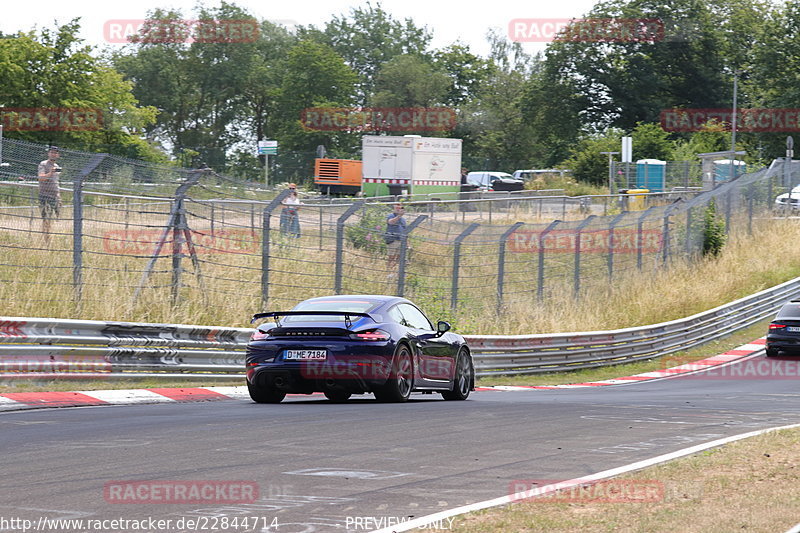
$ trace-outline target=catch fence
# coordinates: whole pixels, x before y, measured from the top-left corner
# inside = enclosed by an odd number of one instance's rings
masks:
[[[786,213],[776,211],[775,198],[798,180],[798,169],[772,168],[745,175],[705,193],[681,189],[658,194],[569,197],[539,190],[520,193],[465,193],[455,197],[405,198],[407,229],[396,261],[390,260],[383,234],[393,198],[333,199],[306,193],[296,215],[288,214],[281,202],[288,193],[251,186],[204,169],[191,170],[148,164],[108,155],[62,151],[62,209],[47,231],[41,221],[35,159],[22,153],[35,147],[42,158],[46,147],[5,140],[4,159],[15,164],[0,169],[0,266],[3,272],[0,293],[11,315],[36,316],[43,307],[66,316],[96,316],[109,319],[149,316],[156,308],[183,309],[187,316],[212,309],[209,321],[251,316],[254,310],[288,308],[304,298],[334,294],[394,294],[408,297],[433,313],[468,307],[503,309],[508,306],[578,296],[588,289],[622,284],[629,274],[667,268],[673,259],[701,256],[712,203],[726,233],[745,232]]]

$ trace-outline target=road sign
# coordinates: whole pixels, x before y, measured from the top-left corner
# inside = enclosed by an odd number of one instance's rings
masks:
[[[273,155],[277,154],[278,145],[278,141],[274,140],[262,140],[258,142],[258,155]]]

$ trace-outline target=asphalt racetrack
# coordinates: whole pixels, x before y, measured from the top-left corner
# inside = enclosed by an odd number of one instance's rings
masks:
[[[407,404],[380,404],[370,395],[337,405],[320,396],[293,396],[276,406],[239,401],[31,410],[0,413],[0,530],[15,531],[11,518],[46,531],[277,531],[283,533],[372,530],[404,517],[416,517],[508,494],[515,480],[561,480],[575,478],[750,430],[800,423],[799,360],[758,356],[716,371],[628,385],[576,389],[475,392],[466,402],[446,402],[438,395],[415,394]],[[228,484],[227,489],[196,501],[165,501],[163,485],[189,482]],[[113,493],[140,481],[150,492]],[[234,489],[243,485],[257,491],[249,500]],[[42,519],[92,520],[59,524]]]

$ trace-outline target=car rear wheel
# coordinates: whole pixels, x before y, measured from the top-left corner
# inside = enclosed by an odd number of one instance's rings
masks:
[[[378,401],[385,402],[406,402],[410,396],[413,385],[413,368],[410,350],[405,345],[401,345],[394,357],[391,374],[385,385],[382,386],[374,391],[375,396]]]
[[[249,394],[252,400],[258,403],[280,403],[285,397],[287,393],[268,387],[255,385],[248,382],[247,385]]]
[[[346,402],[350,398],[352,394],[346,391],[340,391],[325,391],[324,394],[331,402],[339,403]]]
[[[774,348],[766,348],[766,357],[777,357],[779,354],[779,350]]]
[[[452,388],[450,391],[442,392],[442,395],[445,400],[463,400],[467,399],[472,389],[474,378],[474,371],[469,357],[466,351],[462,349],[459,353],[457,359],[457,365]]]

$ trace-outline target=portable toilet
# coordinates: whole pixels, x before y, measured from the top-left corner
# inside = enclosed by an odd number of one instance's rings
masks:
[[[637,169],[636,184],[638,189],[647,189],[651,192],[663,192],[665,188],[666,161],[654,159],[643,159],[636,162]]]
[[[714,182],[719,183],[729,181],[740,176],[746,172],[746,163],[740,160],[722,159],[713,161]],[[734,166],[731,173],[731,162]]]

